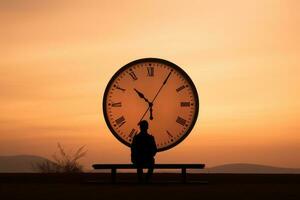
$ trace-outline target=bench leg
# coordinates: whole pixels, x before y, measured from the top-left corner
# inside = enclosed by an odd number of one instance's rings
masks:
[[[186,173],[186,168],[182,168],[182,182],[185,183],[186,183],[187,174]]]
[[[116,168],[112,168],[111,171],[111,175],[112,183],[116,183],[116,177],[117,169]]]

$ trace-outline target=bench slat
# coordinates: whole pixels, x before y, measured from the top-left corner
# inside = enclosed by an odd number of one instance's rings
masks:
[[[181,168],[192,169],[201,169],[205,168],[205,164],[155,164],[154,167],[156,169],[177,169]],[[131,164],[95,164],[91,166],[95,169],[110,169],[114,168],[119,169],[135,169],[136,167],[135,165]]]

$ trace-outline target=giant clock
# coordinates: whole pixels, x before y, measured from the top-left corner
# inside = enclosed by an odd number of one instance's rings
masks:
[[[130,147],[134,135],[139,133],[139,122],[142,120],[147,120],[149,124],[149,133],[154,136],[158,151],[163,151],[174,147],[186,138],[193,128],[197,119],[199,107],[199,103],[197,90],[190,77],[180,67],[175,64],[165,60],[156,58],[144,58],[129,63],[119,69],[113,76],[106,87],[103,99],[103,111],[105,120],[110,130],[117,139],[124,144]]]

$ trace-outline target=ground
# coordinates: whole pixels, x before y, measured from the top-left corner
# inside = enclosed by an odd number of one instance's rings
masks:
[[[135,182],[136,176],[133,174],[122,174],[118,177],[119,182],[115,184],[109,183],[110,180],[107,174],[58,175],[28,174],[0,174],[0,195],[1,199],[38,199],[45,200],[68,199],[72,200],[81,199],[138,199],[142,200],[151,199],[175,199],[265,199],[300,199],[300,175],[233,175],[211,174],[199,175],[193,174],[188,177],[191,182],[185,184],[178,182],[180,179],[180,174],[155,174],[152,183],[141,185]]]

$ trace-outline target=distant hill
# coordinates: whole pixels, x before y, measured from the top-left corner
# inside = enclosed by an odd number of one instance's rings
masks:
[[[204,173],[239,173],[250,174],[254,173],[259,174],[300,174],[300,169],[288,168],[275,167],[271,166],[254,164],[242,163],[237,163],[233,164],[227,164],[213,167],[203,170]],[[197,172],[193,170],[192,172]]]
[[[46,161],[50,161],[47,159],[42,157],[29,155],[17,155],[15,156],[0,156],[0,173],[5,173],[24,172],[38,172],[38,171],[34,166],[38,163],[40,163]]]
[[[232,164],[228,164],[207,168],[203,170],[189,170],[190,173],[217,173],[250,174],[300,174],[300,169],[294,168],[286,168],[255,164],[243,163],[236,163]],[[39,163],[47,161],[52,162],[45,158],[39,156],[27,155],[17,155],[15,156],[0,156],[0,173],[21,173],[39,172],[34,166]],[[172,170],[169,172],[173,172]]]

